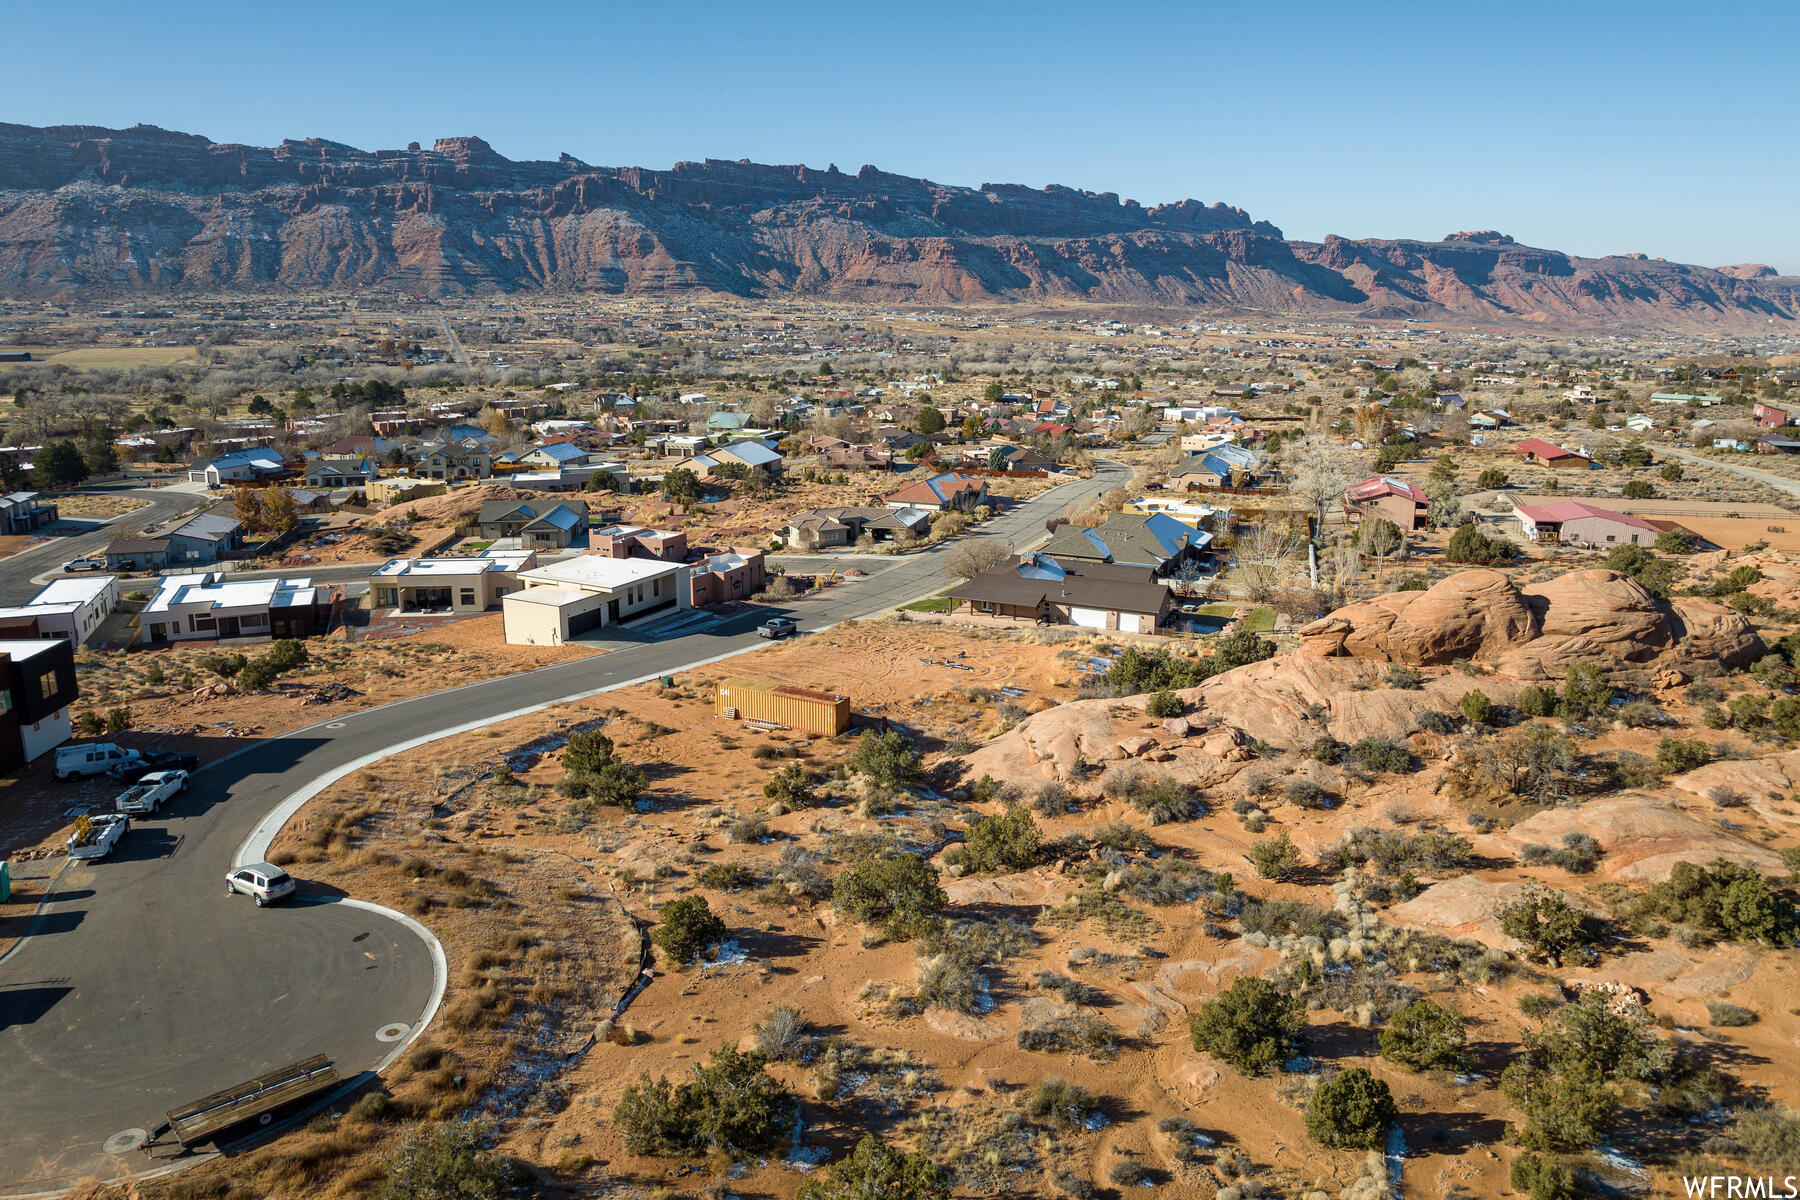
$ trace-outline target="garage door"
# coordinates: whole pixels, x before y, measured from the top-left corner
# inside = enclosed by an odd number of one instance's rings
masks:
[[[572,637],[578,636],[601,626],[605,615],[605,606],[597,605],[587,611],[572,615],[568,618],[568,629],[567,636]]]
[[[1119,631],[1124,632],[1129,632],[1133,633],[1140,632],[1140,617],[1136,614],[1122,614],[1119,619]]]
[[[1107,625],[1107,615],[1105,611],[1076,607],[1071,607],[1070,612],[1070,620],[1073,625],[1089,628],[1105,629]]]

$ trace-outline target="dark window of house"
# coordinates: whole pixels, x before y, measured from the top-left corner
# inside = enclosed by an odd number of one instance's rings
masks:
[[[58,690],[57,673],[52,669],[41,676],[39,682],[40,695],[48,697],[55,694]]]

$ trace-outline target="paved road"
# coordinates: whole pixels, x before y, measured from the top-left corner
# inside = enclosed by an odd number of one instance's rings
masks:
[[[70,517],[40,531],[49,540],[0,561],[0,604],[22,604],[41,588],[33,579],[56,571],[64,561],[100,550],[114,538],[169,521],[208,502],[206,497],[178,489],[122,486],[86,489],[82,491],[100,494],[133,496],[147,500],[147,506],[108,520]]]
[[[760,612],[726,620],[667,641],[629,643],[603,656],[427,695],[272,738],[199,773],[192,790],[161,817],[138,822],[115,859],[67,871],[32,936],[0,963],[0,1095],[6,1096],[9,1135],[0,1141],[0,1192],[39,1192],[89,1175],[108,1179],[146,1168],[140,1153],[107,1154],[108,1138],[153,1126],[168,1108],[318,1052],[329,1054],[346,1077],[381,1066],[435,1007],[432,945],[388,914],[301,888],[309,903],[263,909],[224,895],[222,878],[248,839],[279,826],[278,809],[383,755],[526,711],[765,645],[753,634]],[[786,608],[806,630],[879,612],[944,587],[941,547],[865,567],[869,576]],[[1092,498],[1129,479],[1126,468],[1103,463],[1093,479],[1068,483],[990,523],[986,535],[1026,547],[1073,500]]]
[[[1665,445],[1658,445],[1655,449],[1659,455],[1665,454],[1697,464],[1733,473],[1777,489],[1788,495],[1800,497],[1800,481],[1742,464],[1710,458],[1687,450]]]
[[[466,370],[472,369],[472,362],[470,357],[451,327],[447,317],[440,319],[440,328],[456,363]]]

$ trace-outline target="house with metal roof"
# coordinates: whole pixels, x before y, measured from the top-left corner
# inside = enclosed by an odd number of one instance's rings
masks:
[[[1540,505],[1518,505],[1515,509],[1525,536],[1534,542],[1549,544],[1574,543],[1597,546],[1624,544],[1653,545],[1661,530],[1643,517],[1615,512],[1582,501],[1564,500]]]
[[[285,473],[286,469],[280,452],[266,448],[246,448],[193,462],[188,469],[188,481],[203,483],[210,487],[218,487],[230,483],[255,481],[275,478]]]
[[[681,461],[675,466],[691,470],[701,478],[706,478],[721,467],[736,466],[761,469],[776,474],[783,470],[785,461],[782,456],[763,442],[755,439],[745,439],[709,449]]]
[[[489,538],[517,538],[522,549],[564,549],[586,529],[589,508],[584,500],[545,498],[526,501],[494,500],[484,502],[477,516],[477,524],[483,536]]]
[[[1346,492],[1344,511],[1347,520],[1359,522],[1369,516],[1391,521],[1403,531],[1417,531],[1428,527],[1429,500],[1422,488],[1391,476],[1375,476],[1351,485]]]
[[[984,479],[969,477],[956,472],[945,472],[912,482],[881,498],[883,504],[892,509],[918,508],[933,511],[948,511],[955,508],[968,511],[987,503],[988,497],[987,484]]]
[[[1169,590],[1148,567],[1060,559],[1040,551],[1027,556],[1013,557],[951,589],[948,594],[965,614],[997,621],[1068,625],[1129,633],[1153,633],[1165,623],[1172,605]]]
[[[1185,566],[1201,564],[1206,558],[1213,534],[1191,527],[1166,514],[1135,514],[1115,513],[1097,528],[1064,524],[1054,531],[1043,549],[1060,562],[1081,561],[1148,567],[1159,576],[1169,575]]]
[[[1541,439],[1532,438],[1523,440],[1515,445],[1515,449],[1526,461],[1556,467],[1573,467],[1581,469],[1592,467],[1591,459],[1587,456]]]

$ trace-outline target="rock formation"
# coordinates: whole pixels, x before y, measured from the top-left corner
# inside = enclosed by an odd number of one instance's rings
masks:
[[[0,284],[12,295],[380,287],[443,296],[526,290],[643,294],[705,289],[741,295],[799,295],[932,304],[974,299],[1099,300],[1122,304],[1404,317],[1716,328],[1800,319],[1800,279],[1745,265],[1716,271],[1627,255],[1592,259],[1524,246],[1493,230],[1453,234],[1441,241],[1327,239],[1322,243],[1287,242],[1277,227],[1230,206],[1187,200],[1149,208],[1111,193],[993,184],[970,190],[884,173],[709,160],[661,170],[594,167],[566,154],[553,162],[511,162],[478,137],[443,138],[427,148],[368,152],[317,138],[252,148],[159,129],[0,125]]]

